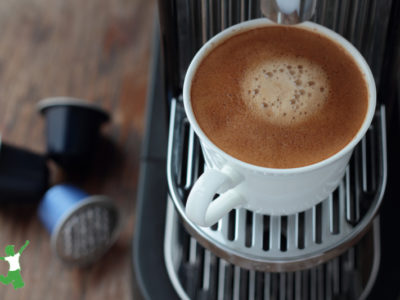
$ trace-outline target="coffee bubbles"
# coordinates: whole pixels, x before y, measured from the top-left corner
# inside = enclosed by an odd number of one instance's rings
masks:
[[[328,97],[330,88],[327,75],[320,65],[314,63],[306,59],[287,57],[282,57],[264,61],[255,65],[244,72],[241,88],[242,97],[250,110],[256,115],[272,123],[279,125],[287,125],[296,124],[308,118],[323,108]]]
[[[342,47],[331,40],[312,31],[294,26],[268,26],[236,34],[218,45],[203,59],[194,76],[191,88],[191,102],[194,114],[202,130],[215,145],[230,155],[242,161],[260,166],[274,168],[294,168],[309,165],[326,159],[339,151],[352,140],[363,122],[368,108],[368,90],[363,74],[351,56]]]

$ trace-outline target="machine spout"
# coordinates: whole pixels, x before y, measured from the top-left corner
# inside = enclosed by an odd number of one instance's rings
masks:
[[[260,0],[260,6],[261,10],[264,16],[273,21],[280,24],[285,24],[290,25],[300,23],[309,20],[313,15],[315,10],[316,4],[316,0]]]

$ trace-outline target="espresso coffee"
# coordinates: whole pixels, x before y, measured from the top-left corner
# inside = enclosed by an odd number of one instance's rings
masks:
[[[324,160],[344,148],[355,136],[363,123],[368,107],[368,89],[364,75],[350,54],[340,45],[321,34],[309,29],[291,26],[267,26],[238,33],[219,44],[203,59],[195,73],[191,87],[191,105],[198,124],[211,141],[218,147],[235,158],[254,165],[273,168],[292,168],[306,166]]]

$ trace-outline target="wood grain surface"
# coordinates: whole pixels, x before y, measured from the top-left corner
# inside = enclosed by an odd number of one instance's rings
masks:
[[[51,164],[51,184],[70,180],[90,193],[109,195],[123,212],[123,224],[122,231],[116,243],[100,261],[85,269],[72,268],[59,262],[50,250],[50,236],[39,221],[36,211],[37,206],[21,207],[0,203],[0,256],[4,256],[4,249],[7,244],[14,244],[17,250],[27,240],[31,240],[20,260],[25,287],[16,290],[0,283],[0,300],[37,299],[83,299],[133,299],[137,293],[132,284],[131,245],[135,221],[135,204],[139,167],[139,159],[144,128],[144,117],[152,37],[156,8],[155,0],[1,0],[0,5],[0,133],[4,142],[41,153],[45,153],[44,121],[36,110],[36,104],[42,98],[65,95],[86,99],[102,106],[112,114],[112,121],[103,128],[104,139],[95,155],[95,162],[87,176],[69,178],[55,165]],[[0,274],[7,275],[8,264],[0,260]]]

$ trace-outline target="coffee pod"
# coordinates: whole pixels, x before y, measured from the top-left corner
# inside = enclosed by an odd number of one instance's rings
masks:
[[[99,130],[101,125],[109,120],[109,114],[97,105],[84,100],[66,97],[57,97],[41,100],[38,104],[38,110],[45,116],[46,122],[47,155],[67,171],[81,170],[89,165],[95,151],[99,136]]]
[[[39,206],[38,211],[40,219],[45,227],[51,235],[51,246],[53,251],[60,260],[70,265],[74,265],[83,266],[92,263],[98,259],[109,249],[116,239],[119,229],[120,219],[120,215],[118,210],[108,197],[104,196],[91,196],[77,187],[67,184],[62,184],[51,187],[45,194]]]
[[[48,182],[49,174],[45,157],[34,153],[28,150],[2,143],[0,135],[0,203],[23,204],[28,204],[35,201],[39,201],[48,186]]]

